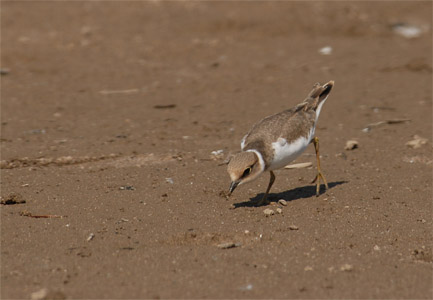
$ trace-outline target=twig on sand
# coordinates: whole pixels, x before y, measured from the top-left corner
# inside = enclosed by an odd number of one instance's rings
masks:
[[[24,216],[34,218],[62,218],[66,216],[56,215],[34,215],[31,213],[26,211],[22,211],[21,213],[20,211],[20,216]]]
[[[157,109],[166,109],[175,108],[176,106],[176,104],[169,104],[165,105],[154,105],[154,108]]]
[[[99,93],[104,95],[115,94],[122,94],[135,93],[139,92],[139,89],[135,89],[137,88],[133,89],[119,90],[103,90],[99,91]]]
[[[361,131],[365,132],[369,132],[372,128],[380,126],[386,124],[397,124],[402,123],[409,122],[412,120],[410,119],[391,119],[389,120],[380,121],[378,122],[369,124]]]

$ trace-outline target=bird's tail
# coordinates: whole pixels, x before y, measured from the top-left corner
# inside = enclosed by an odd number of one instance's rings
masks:
[[[314,106],[316,107],[323,101],[327,98],[332,89],[334,85],[334,81],[330,81],[323,85],[320,85],[320,83],[316,83],[313,87],[312,91],[310,92],[305,101],[310,103],[311,99],[315,100],[314,102]]]

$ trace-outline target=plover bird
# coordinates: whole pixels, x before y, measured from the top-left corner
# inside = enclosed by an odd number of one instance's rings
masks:
[[[317,82],[304,101],[292,108],[265,118],[255,124],[249,132],[244,137],[241,142],[241,152],[233,156],[228,164],[228,170],[231,180],[229,195],[234,191],[237,186],[257,179],[260,175],[266,171],[270,171],[270,180],[266,192],[261,200],[256,203],[258,206],[269,203],[267,197],[272,186],[275,180],[275,175],[273,171],[282,168],[295,159],[305,150],[310,143],[314,143],[317,161],[317,174],[312,183],[316,182],[316,196],[319,196],[320,186],[320,179],[322,179],[327,190],[328,185],[320,167],[319,140],[315,135],[315,130],[318,118],[323,105],[327,99],[334,85],[334,81],[330,81],[322,86]]]

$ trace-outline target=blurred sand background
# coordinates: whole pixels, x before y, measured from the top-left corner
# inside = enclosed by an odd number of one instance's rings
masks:
[[[1,299],[168,298],[432,298],[432,30],[432,2],[390,1],[255,2],[93,1],[1,1],[1,194],[3,203],[26,201],[15,205],[1,205]],[[269,179],[266,175],[251,184],[239,187],[230,200],[223,197],[230,184],[223,161],[229,154],[239,150],[240,140],[256,120],[291,107],[304,99],[314,83],[335,80],[336,86],[322,111],[316,132],[321,142],[322,166],[331,188],[316,199],[315,186],[310,183],[316,172],[313,146],[295,162],[313,162],[313,168],[278,171],[268,209],[283,211],[266,218],[263,207],[252,207],[250,202],[263,194]],[[356,140],[357,149],[344,150],[348,140]]]

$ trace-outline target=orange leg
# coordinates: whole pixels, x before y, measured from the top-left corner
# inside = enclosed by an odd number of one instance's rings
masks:
[[[270,173],[270,181],[267,188],[266,192],[262,199],[258,202],[257,201],[256,206],[260,206],[265,204],[269,204],[269,200],[268,202],[267,197],[272,186],[275,180],[275,176],[273,172],[271,170]]]
[[[316,196],[319,196],[320,192],[320,179],[322,179],[325,185],[326,190],[327,189],[329,188],[325,177],[321,171],[320,162],[319,145],[319,141],[318,137],[314,137],[314,138],[312,141],[314,145],[316,154],[317,162],[317,174],[315,178],[312,182],[313,183],[317,182],[316,183]]]

